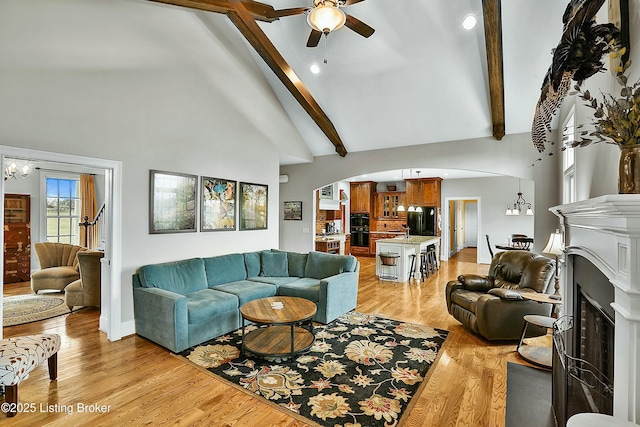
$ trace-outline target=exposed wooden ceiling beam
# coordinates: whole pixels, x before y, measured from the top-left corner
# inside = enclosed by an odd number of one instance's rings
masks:
[[[488,75],[490,102],[492,121],[492,130],[493,136],[500,141],[505,135],[504,83],[503,66],[502,35],[501,14],[501,0],[482,0],[485,38],[487,57]]]
[[[269,15],[275,9],[268,5],[248,0],[149,0],[151,1],[211,12],[226,14],[247,40],[319,127],[335,147],[335,151],[343,158],[348,152],[332,122],[313,97],[306,87],[255,21],[256,19],[269,22],[279,19]]]
[[[318,104],[304,84],[274,46],[245,8],[239,4],[234,12],[227,13],[229,18],[286,87],[334,145],[337,153],[343,157],[348,154],[337,131],[331,121]]]

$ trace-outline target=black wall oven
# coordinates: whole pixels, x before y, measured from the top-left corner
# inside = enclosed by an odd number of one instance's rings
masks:
[[[369,247],[369,214],[351,214],[350,221],[351,241],[351,246],[365,247]]]

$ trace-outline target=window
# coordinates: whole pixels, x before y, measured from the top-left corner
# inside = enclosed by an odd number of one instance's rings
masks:
[[[575,150],[571,145],[575,139],[575,110],[572,109],[567,118],[563,127],[563,144],[565,148],[563,152],[563,203],[571,203],[576,201]]]
[[[81,199],[79,179],[66,179],[46,177],[46,241],[53,242],[68,243],[78,245],[80,228],[79,226],[81,213]]]

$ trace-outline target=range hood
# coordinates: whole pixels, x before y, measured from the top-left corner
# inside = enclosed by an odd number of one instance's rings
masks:
[[[319,202],[319,209],[322,210],[340,210],[340,201],[338,200],[326,199],[320,199]]]

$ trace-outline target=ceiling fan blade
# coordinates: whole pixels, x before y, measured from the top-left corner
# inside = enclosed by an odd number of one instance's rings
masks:
[[[373,28],[352,16],[347,14],[346,17],[346,21],[345,25],[352,30],[357,33],[366,38],[370,37],[375,31]]]
[[[348,6],[354,4],[364,1],[365,0],[345,0],[344,2],[344,6]]]
[[[315,47],[318,45],[322,35],[322,32],[317,31],[312,29],[306,45],[308,47]]]
[[[296,8],[292,8],[277,10],[271,12],[267,15],[271,18],[278,18],[290,16],[304,14],[307,10],[311,9],[308,7],[300,7]]]

